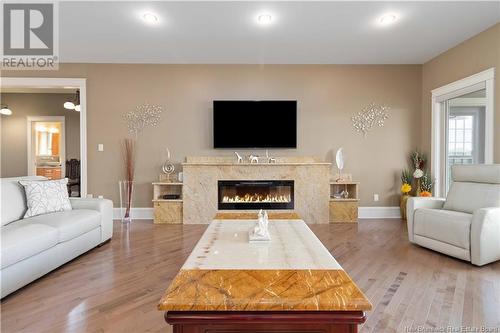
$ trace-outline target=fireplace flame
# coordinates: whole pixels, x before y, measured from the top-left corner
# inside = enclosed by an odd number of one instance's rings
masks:
[[[250,195],[252,194],[247,194],[241,197],[237,195],[231,197],[229,196],[224,196],[222,200],[223,203],[287,203],[291,202],[291,195],[264,195],[255,193],[257,194]]]

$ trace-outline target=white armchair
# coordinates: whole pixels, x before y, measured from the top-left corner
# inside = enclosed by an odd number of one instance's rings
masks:
[[[500,164],[494,165],[457,165],[452,167],[452,183],[447,198],[432,198],[414,197],[409,199],[407,205],[407,215],[408,235],[411,242],[454,257],[469,261],[475,265],[481,266],[500,259]]]

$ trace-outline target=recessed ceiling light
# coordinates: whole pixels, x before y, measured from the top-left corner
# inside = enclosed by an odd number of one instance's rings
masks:
[[[149,13],[144,13],[142,16],[143,21],[144,21],[149,24],[155,24],[159,22],[158,16],[152,13],[148,12]]]
[[[393,13],[389,13],[382,16],[379,21],[381,25],[389,25],[393,23],[397,20],[397,15]]]
[[[257,17],[257,22],[262,25],[270,25],[268,24],[272,23],[272,15],[267,13],[262,13],[264,14],[259,14]]]

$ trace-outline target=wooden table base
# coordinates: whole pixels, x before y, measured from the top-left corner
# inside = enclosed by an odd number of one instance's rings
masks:
[[[301,332],[314,333],[354,333],[358,332],[358,325],[364,322],[366,318],[364,311],[243,311],[236,312],[232,311],[168,311],[164,313],[166,322],[173,325],[173,333],[253,333],[290,332],[297,333]]]

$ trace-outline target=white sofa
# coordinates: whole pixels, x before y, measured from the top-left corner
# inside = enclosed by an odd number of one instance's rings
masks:
[[[26,200],[23,187],[17,182],[22,179],[46,179],[42,177],[30,177],[8,178],[0,179],[1,225],[0,279],[1,283],[1,298],[2,298],[67,262],[112,238],[113,228],[112,212],[113,208],[111,200],[101,199],[90,199],[70,198],[72,210],[41,215],[23,219],[26,208]]]
[[[480,266],[493,262],[500,259],[500,164],[494,165],[457,165],[452,167],[452,182],[447,198],[428,198],[416,197],[408,199],[407,208],[407,218],[408,234],[410,242],[461,259],[468,261],[475,265]]]

